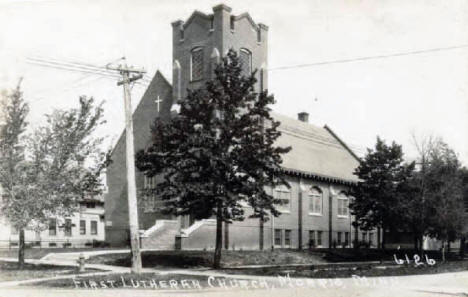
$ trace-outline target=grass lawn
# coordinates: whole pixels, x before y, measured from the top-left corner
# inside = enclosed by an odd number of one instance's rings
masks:
[[[38,278],[53,277],[57,275],[61,275],[72,274],[78,273],[76,267],[60,266],[49,265],[43,264],[37,265],[25,263],[25,266],[23,270],[19,270],[17,262],[6,262],[0,261],[0,281],[5,281],[24,280]],[[89,272],[93,270],[89,270],[85,272]]]
[[[375,276],[391,276],[410,275],[429,274],[464,271],[468,270],[468,260],[462,261],[450,261],[443,263],[437,263],[433,266],[423,265],[416,267],[412,265],[403,265],[389,264],[385,265],[375,264],[363,264],[359,265],[351,264],[316,266],[306,266],[290,268],[260,268],[238,269],[225,269],[224,272],[232,274],[258,275],[267,276],[285,275],[289,274],[291,277],[316,278],[342,278],[351,277],[354,275],[370,277]]]
[[[294,251],[295,250],[276,250],[272,251],[222,251],[222,265],[225,267],[230,267],[248,265],[265,265],[288,264],[300,264],[325,263],[318,254],[314,253]],[[170,267],[173,268],[191,268],[212,267],[213,261],[213,251],[149,251],[142,254],[143,267],[156,268]],[[88,260],[88,263],[103,264],[131,267],[131,259],[129,253],[100,255],[92,257]]]
[[[89,251],[112,250],[112,248],[26,248],[25,251],[25,259],[39,259],[45,256],[50,253],[59,253],[74,252]],[[9,258],[18,258],[18,248],[13,248],[11,249],[0,249],[0,257]]]
[[[25,285],[27,286],[55,288],[103,289],[122,288],[162,290],[200,290],[212,288],[218,288],[222,286],[232,288],[243,286],[250,289],[255,288],[246,280],[242,280],[231,278],[217,277],[201,275],[168,274],[162,275],[151,273],[146,273],[138,274],[127,273],[123,274],[112,274],[100,276],[93,276],[79,277],[75,279],[61,279],[41,282]],[[256,284],[257,288],[268,286],[265,282],[261,284]]]

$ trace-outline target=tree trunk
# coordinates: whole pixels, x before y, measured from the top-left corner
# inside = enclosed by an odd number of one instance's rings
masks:
[[[381,247],[381,227],[378,227],[377,230],[377,248],[380,249]]]
[[[442,240],[442,251],[441,249],[442,257],[442,262],[445,262],[446,257],[445,252],[445,248],[446,250],[445,245],[446,247],[445,240]]]
[[[421,259],[423,258],[424,254],[423,245],[424,237],[422,233],[420,234],[419,235],[419,247],[418,249],[420,253]]]
[[[260,218],[260,223],[259,242],[259,249],[262,250],[264,249],[264,222],[263,218]]]
[[[216,243],[215,248],[214,259],[213,268],[218,269],[220,268],[222,247],[222,240],[223,242],[222,235],[223,235],[222,228],[223,221],[222,218],[222,208],[219,203],[217,208],[216,229]]]
[[[228,222],[224,222],[224,247],[227,251],[229,248],[229,224]]]
[[[415,233],[413,233],[414,249],[416,253],[419,253],[418,246],[418,235]]]
[[[460,258],[462,259],[464,258],[465,250],[465,243],[466,239],[465,236],[462,236],[460,240],[460,244],[459,253]]]
[[[354,240],[354,249],[358,249],[359,247],[359,237],[358,239],[359,235],[358,228],[357,224],[356,224],[354,232],[355,233]]]
[[[385,227],[382,223],[382,239],[381,248],[384,252],[386,249],[386,232]]]
[[[19,269],[23,269],[24,267],[24,261],[25,243],[25,237],[24,228],[20,228],[19,233],[19,240],[18,259],[18,267]]]

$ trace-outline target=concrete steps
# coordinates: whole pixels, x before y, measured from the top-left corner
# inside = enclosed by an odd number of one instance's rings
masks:
[[[149,229],[144,232],[141,237],[141,246],[143,249],[164,250],[175,250],[175,238],[179,231],[179,222],[176,220],[156,220],[155,225]]]

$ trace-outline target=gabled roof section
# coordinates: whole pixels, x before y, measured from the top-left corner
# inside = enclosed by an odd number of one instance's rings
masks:
[[[359,164],[359,160],[353,152],[329,129],[320,127],[284,116],[276,113],[271,113],[272,117],[281,123],[278,129],[282,134],[277,140],[275,144],[284,147],[291,146],[291,151],[282,156],[283,160],[282,167],[286,173],[292,173],[321,180],[327,180],[333,182],[354,183],[359,180],[353,173]]]
[[[172,99],[172,86],[160,71],[157,70],[146,90],[134,111],[132,115],[134,130],[134,137],[135,151],[141,148],[145,139],[149,137],[150,129],[149,128],[155,117],[159,115],[153,104],[156,97],[159,93],[166,101]],[[112,150],[111,157],[119,147],[124,146],[124,142],[125,128],[124,128]],[[172,101],[171,101],[161,108],[161,117],[163,112],[170,109],[172,105]]]
[[[234,18],[236,21],[238,20],[242,20],[240,19],[246,18],[254,28],[258,28],[257,24],[255,23],[249,13],[245,12],[246,13],[243,13],[239,15],[234,17]]]
[[[188,27],[193,20],[197,17],[199,17],[206,20],[210,20],[214,17],[213,16],[212,14],[208,15],[204,13],[197,10],[196,9],[184,24],[183,22],[183,27],[184,29]]]
[[[325,125],[324,128],[325,129],[345,148],[359,163],[361,160],[342,139],[338,137],[338,136],[329,126]]]

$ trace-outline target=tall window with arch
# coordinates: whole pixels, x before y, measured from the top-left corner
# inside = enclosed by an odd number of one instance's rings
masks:
[[[241,49],[240,50],[240,54],[239,59],[241,64],[242,70],[241,74],[244,76],[250,76],[252,72],[252,55],[250,51],[247,49],[243,48]]]
[[[276,206],[277,210],[284,213],[285,211],[286,213],[290,212],[290,208],[291,202],[290,204],[291,197],[291,193],[289,189],[289,188],[284,185],[280,185],[275,188],[274,193],[274,198],[277,199],[281,200],[282,204]]]
[[[149,194],[144,200],[144,204],[143,210],[145,213],[154,212],[155,205],[156,201],[156,196],[153,194]],[[155,189],[156,187],[156,178],[155,176],[149,177],[145,175],[144,176],[144,182],[143,189],[147,191],[151,191]]]
[[[204,52],[202,47],[197,47],[191,50],[191,81],[195,81],[203,79],[203,75],[204,61]]]
[[[323,196],[322,192],[319,188],[315,187],[312,187],[309,192],[309,213],[312,214],[317,214],[321,215],[322,213],[322,206]]]
[[[337,215],[340,217],[348,217],[349,215],[349,199],[346,195],[345,193],[341,192],[338,196],[337,207],[338,205],[338,211]]]

